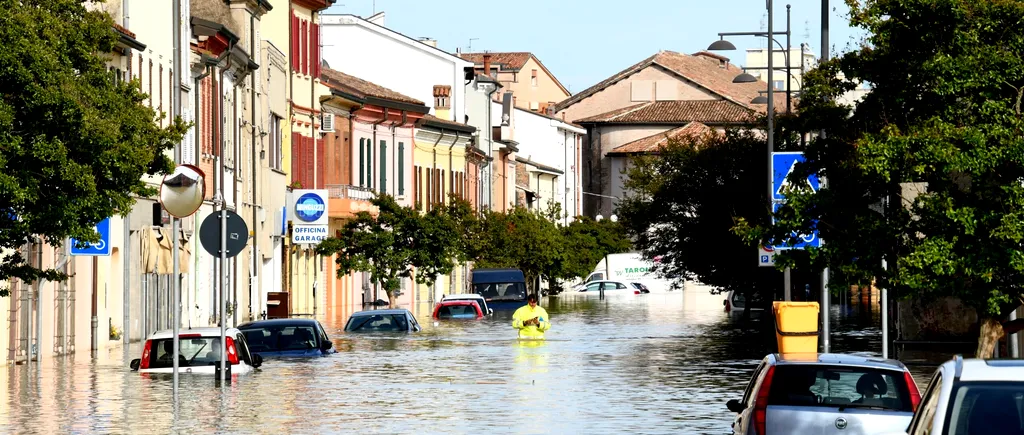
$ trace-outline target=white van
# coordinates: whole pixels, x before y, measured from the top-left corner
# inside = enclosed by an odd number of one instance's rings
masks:
[[[582,283],[574,287],[577,291],[591,281],[610,280],[632,282],[639,282],[645,285],[653,292],[663,292],[671,290],[672,280],[662,278],[653,272],[654,262],[645,260],[639,252],[610,254],[600,261]],[[609,268],[611,272],[607,273]]]

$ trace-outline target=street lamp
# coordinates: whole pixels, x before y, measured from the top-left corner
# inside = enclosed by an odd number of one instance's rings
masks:
[[[790,14],[791,6],[787,4],[787,27],[784,32],[774,32],[773,0],[766,0],[766,7],[768,14],[767,32],[719,32],[720,40],[714,42],[708,46],[708,51],[736,50],[735,45],[723,38],[727,36],[754,36],[768,38],[767,75],[768,86],[767,97],[760,95],[751,100],[751,104],[767,104],[767,132],[768,154],[768,206],[771,211],[774,197],[772,189],[773,178],[772,167],[772,156],[774,149],[774,93],[773,72],[775,68],[773,60],[776,51],[773,46],[773,42],[779,45],[783,52],[786,64],[787,73],[790,67],[788,47],[790,43]],[[733,83],[752,83],[758,81],[755,77],[745,72],[734,78]],[[790,80],[786,79],[787,99],[787,112],[790,111],[791,100],[789,96]],[[786,35],[787,47],[783,47],[775,38],[776,35]]]

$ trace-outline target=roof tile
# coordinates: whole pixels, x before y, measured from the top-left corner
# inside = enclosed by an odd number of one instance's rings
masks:
[[[484,60],[483,57],[486,54],[491,54],[491,65],[503,65],[509,69],[514,70],[520,70],[533,55],[529,52],[494,52],[492,53],[460,53],[460,56],[465,60],[473,62],[475,64],[482,64]]]
[[[696,122],[711,124],[735,124],[748,123],[754,121],[754,114],[752,110],[730,101],[724,100],[689,100],[685,101],[660,101],[643,103],[574,121],[578,124],[594,123],[615,124],[678,124]]]
[[[698,136],[715,132],[715,130],[708,126],[698,122],[692,122],[684,126],[633,141],[620,146],[614,149],[607,154],[612,155],[621,155],[636,154],[653,153],[658,151],[667,144],[670,139],[676,139],[688,136]]]
[[[322,83],[327,86],[354,93],[361,97],[371,97],[419,105],[424,105],[423,102],[376,84],[329,68],[324,68],[321,75]]]

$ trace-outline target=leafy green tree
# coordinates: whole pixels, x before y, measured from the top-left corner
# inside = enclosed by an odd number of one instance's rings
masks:
[[[30,266],[16,250],[35,234],[51,245],[61,245],[68,236],[87,241],[99,241],[93,226],[113,214],[128,214],[137,196],[152,196],[156,191],[142,180],[143,175],[168,171],[173,163],[163,154],[179,140],[187,127],[177,120],[168,128],[159,128],[156,113],[142,104],[146,97],[135,82],[126,83],[114,79],[105,66],[105,57],[114,50],[117,38],[111,18],[104,13],[87,11],[80,0],[0,0],[0,149],[0,249],[12,250],[0,260],[0,281],[15,278],[30,282],[39,278],[58,280],[67,278],[54,269],[43,270]]]
[[[647,259],[660,258],[655,264],[655,271],[664,276],[694,279],[721,291],[734,291],[742,293],[750,300],[753,293],[758,292],[770,300],[779,281],[779,273],[771,268],[759,267],[755,254],[757,245],[734,233],[733,228],[740,219],[761,224],[768,224],[766,144],[763,138],[749,131],[730,130],[724,134],[710,134],[672,138],[656,155],[639,156],[632,160],[625,185],[630,193],[619,206],[619,214],[636,246]]]
[[[571,280],[587,276],[593,269],[596,264],[609,254],[627,252],[631,249],[632,245],[626,233],[626,228],[621,223],[608,220],[597,221],[587,217],[580,216],[568,225],[559,227],[562,237],[562,254],[557,258],[556,263],[548,275],[550,279]]]
[[[396,302],[395,291],[399,289],[402,278],[414,278],[419,284],[433,284],[437,275],[450,273],[453,267],[458,234],[451,219],[439,207],[423,215],[410,207],[401,206],[390,195],[382,194],[370,201],[378,210],[377,216],[364,212],[359,212],[354,219],[347,222],[339,239],[332,237],[321,242],[316,249],[318,254],[328,256],[335,255],[339,278],[355,271],[369,272],[374,282],[379,282],[387,294],[390,306],[394,307]]]
[[[977,310],[981,319],[977,356],[990,357],[998,339],[1004,335],[1003,320],[1024,298],[1024,120],[1021,113],[1024,79],[1024,2],[993,0],[876,0],[863,2],[851,1],[851,24],[867,31],[866,46],[828,62],[806,77],[800,112],[805,130],[825,129],[827,136],[810,142],[804,173],[816,172],[828,178],[828,186],[815,193],[794,191],[774,228],[747,222],[737,230],[753,239],[765,240],[816,225],[827,242],[823,249],[811,251],[812,260],[839,272],[831,279],[836,285],[865,284],[873,280],[899,297],[957,297]],[[849,107],[834,102],[838,96],[854,88],[857,82],[869,82],[873,89],[857,106]]]
[[[550,271],[562,253],[563,245],[559,231],[555,223],[535,212],[522,207],[517,207],[507,212],[484,211],[480,224],[480,238],[477,244],[478,250],[474,259],[477,268],[507,267],[518,268],[523,272],[530,290],[535,292],[537,279]]]

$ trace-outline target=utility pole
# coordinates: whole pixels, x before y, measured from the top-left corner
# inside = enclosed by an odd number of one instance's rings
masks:
[[[180,320],[180,250],[180,219],[172,214],[172,254],[173,258],[172,275],[172,305],[173,377],[173,394],[176,404],[177,400],[179,381],[179,368],[180,340],[179,336]],[[181,91],[182,63],[181,0],[173,0],[172,15],[173,52],[171,106],[171,118],[172,122],[181,116]],[[174,153],[174,161],[175,165],[181,164],[182,158],[181,142],[175,144]]]

